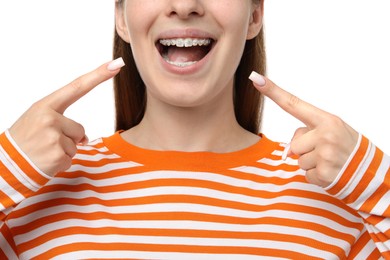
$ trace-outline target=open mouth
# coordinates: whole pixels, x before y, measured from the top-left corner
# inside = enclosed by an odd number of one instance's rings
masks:
[[[175,38],[171,39],[161,39],[157,41],[156,46],[160,54],[165,61],[170,64],[179,67],[187,67],[192,65],[198,62],[204,58],[211,50],[215,44],[214,40],[210,38]]]

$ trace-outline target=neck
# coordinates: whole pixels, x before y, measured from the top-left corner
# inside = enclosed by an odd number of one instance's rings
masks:
[[[122,134],[125,140],[133,144],[142,148],[154,150],[197,151],[207,151],[221,153],[236,151],[243,149],[253,144],[258,141],[259,137],[243,129],[238,123],[235,117],[233,102],[210,102],[210,104],[197,107],[186,108],[173,106],[160,102],[151,102],[148,99],[148,105],[143,119],[140,124]]]

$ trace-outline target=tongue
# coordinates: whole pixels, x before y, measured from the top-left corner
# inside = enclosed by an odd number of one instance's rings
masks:
[[[168,48],[167,56],[170,61],[177,62],[185,62],[198,61],[202,59],[207,53],[207,48],[198,46],[194,47],[182,48],[172,46]]]

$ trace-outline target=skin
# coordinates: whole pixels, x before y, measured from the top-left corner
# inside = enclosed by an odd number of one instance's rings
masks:
[[[306,170],[306,178],[309,182],[322,187],[327,187],[334,181],[352,153],[358,141],[359,133],[347,124],[339,117],[322,110],[290,93],[282,89],[269,79],[265,79],[266,85],[261,85],[254,83],[254,86],[263,94],[272,100],[285,111],[306,125],[307,126],[297,129],[291,141],[291,147],[289,151],[289,155],[299,155],[298,162],[301,169]]]
[[[54,176],[58,172],[64,171],[71,166],[71,162],[77,151],[77,144],[86,144],[88,139],[85,135],[85,130],[82,125],[64,116],[63,114],[67,108],[98,85],[103,82],[115,76],[121,69],[117,69],[112,71],[107,69],[108,63],[106,63],[94,70],[76,79],[67,85],[59,89],[51,94],[36,102],[17,120],[9,130],[11,135],[20,148],[39,169],[50,176]]]
[[[234,63],[240,58],[226,53],[233,46],[237,36],[241,35],[243,40],[255,36],[261,27],[262,6],[255,7],[248,1],[245,5],[240,1],[220,0],[216,1],[174,0],[134,0],[129,2],[132,8],[155,8],[161,12],[152,12],[151,17],[146,19],[144,27],[128,27],[129,19],[117,20],[118,31],[122,31],[122,37],[131,43],[140,59],[155,47],[150,43],[151,37],[159,27],[159,23],[172,18],[178,25],[189,21],[189,19],[206,19],[211,28],[220,36],[221,46],[207,70],[201,70],[198,75],[191,75],[181,78],[159,71],[157,65],[142,62],[138,64],[148,88],[148,104],[146,116],[140,125],[125,132],[122,137],[129,142],[142,147],[153,149],[173,149],[187,151],[198,150],[220,152],[228,152],[244,148],[258,141],[258,136],[249,133],[238,126],[232,108],[231,93]],[[85,132],[82,125],[63,116],[64,111],[75,102],[102,82],[115,76],[120,69],[112,71],[107,69],[107,63],[84,75],[32,105],[9,130],[12,137],[21,149],[39,169],[51,176],[70,167],[72,158],[76,152],[76,145],[86,142]],[[297,130],[291,142],[290,155],[294,154],[299,156],[299,166],[307,172],[307,181],[325,187],[332,183],[350,156],[357,143],[359,134],[337,116],[328,113],[302,100],[279,87],[269,79],[265,78],[265,84],[253,84],[260,92],[271,99],[288,113],[303,122],[307,126]],[[239,9],[241,14],[234,18],[235,22],[246,29],[244,34],[232,23],[224,23],[224,12],[234,13]],[[134,24],[142,21],[141,17],[134,17]],[[117,8],[117,17],[125,10]],[[147,56],[144,60],[151,61],[153,57]],[[222,3],[233,3],[232,8]],[[218,7],[224,7],[223,12],[219,11]],[[207,11],[213,11],[208,17]]]
[[[258,4],[253,4],[251,0],[240,1],[220,0],[211,1],[205,0],[129,0],[116,6],[116,19],[117,31],[123,39],[131,44],[138,68],[147,88],[147,106],[145,116],[139,125],[122,134],[123,138],[134,145],[149,149],[160,150],[229,152],[242,149],[258,141],[259,137],[248,132],[239,126],[234,115],[233,98],[233,86],[234,74],[242,55],[246,40],[255,37],[260,31],[262,24],[262,6]],[[170,30],[184,30],[195,29],[210,33],[217,39],[217,43],[213,50],[213,56],[201,69],[193,73],[173,73],[164,69],[160,62],[161,56],[156,50],[155,43],[161,33]]]

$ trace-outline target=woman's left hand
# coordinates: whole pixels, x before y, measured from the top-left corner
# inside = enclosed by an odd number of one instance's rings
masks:
[[[270,80],[264,77],[266,83],[254,75],[254,86],[263,94],[271,99],[284,110],[305,124],[307,126],[297,129],[291,141],[290,146],[289,154],[294,154],[299,156],[298,162],[301,169],[306,170],[306,179],[311,183],[324,187],[329,186],[335,179],[352,153],[358,141],[359,133],[357,132],[338,117],[320,109],[302,100],[279,87]]]

